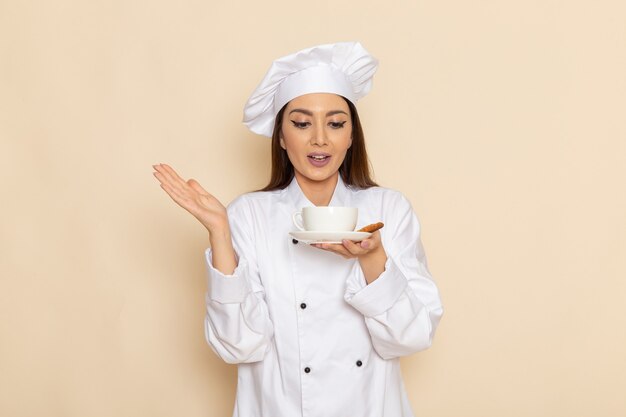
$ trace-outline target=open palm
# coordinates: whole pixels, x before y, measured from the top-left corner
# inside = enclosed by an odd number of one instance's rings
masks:
[[[155,171],[153,174],[159,180],[161,188],[180,206],[189,212],[205,226],[210,233],[228,226],[228,220],[226,208],[219,200],[209,193],[194,179],[184,180],[169,166],[165,164],[153,165]]]

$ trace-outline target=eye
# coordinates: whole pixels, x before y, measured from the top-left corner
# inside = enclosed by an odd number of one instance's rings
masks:
[[[332,129],[339,129],[343,128],[346,122],[347,121],[343,121],[341,122],[329,122],[328,126],[329,125]]]
[[[291,120],[291,121],[296,128],[300,129],[304,129],[310,125],[312,123],[308,122],[298,122],[294,120]]]

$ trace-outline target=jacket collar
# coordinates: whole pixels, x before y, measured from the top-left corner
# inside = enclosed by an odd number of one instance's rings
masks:
[[[301,189],[295,176],[294,177],[286,189],[287,196],[294,206],[299,209],[303,207],[314,206],[314,204],[306,197]],[[328,206],[347,206],[347,197],[349,193],[348,186],[343,181],[340,174],[338,176],[338,180],[330,202]]]

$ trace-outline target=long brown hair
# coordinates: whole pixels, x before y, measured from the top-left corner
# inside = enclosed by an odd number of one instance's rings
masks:
[[[369,159],[367,155],[363,130],[360,121],[356,108],[353,103],[344,98],[348,105],[350,110],[352,129],[352,143],[346,154],[343,162],[339,169],[339,172],[345,184],[358,188],[368,188],[379,185],[371,179]],[[272,164],[270,181],[261,191],[269,191],[287,188],[294,176],[294,169],[288,157],[287,152],[280,146],[280,134],[284,111],[287,104],[276,115],[272,137],[271,150]]]

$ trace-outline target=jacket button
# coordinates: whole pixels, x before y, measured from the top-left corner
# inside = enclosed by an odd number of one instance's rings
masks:
[[[294,244],[298,244],[298,240],[294,239],[292,239],[292,243]]]
[[[300,306],[301,309],[305,309],[307,307],[306,303],[301,303]]]
[[[305,373],[310,373],[311,371],[312,370],[308,367],[305,367],[304,370]]]
[[[357,360],[356,365],[358,366],[356,367],[361,367],[363,364],[361,360]]]

